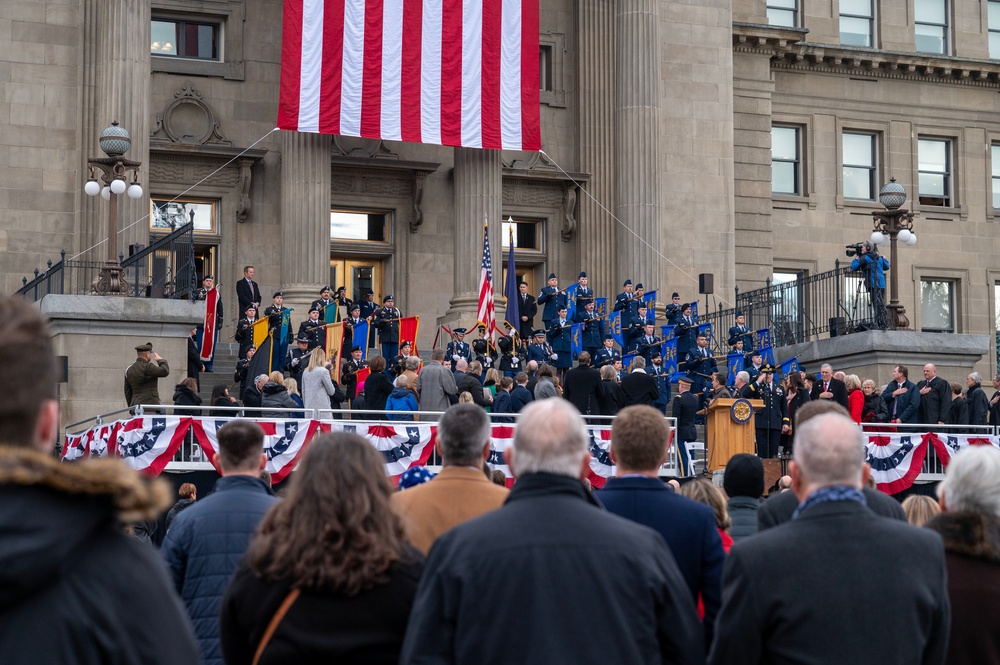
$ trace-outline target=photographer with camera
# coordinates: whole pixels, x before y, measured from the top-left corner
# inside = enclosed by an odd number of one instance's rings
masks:
[[[855,256],[851,264],[851,271],[862,271],[864,287],[869,291],[875,327],[884,330],[888,328],[888,314],[885,304],[884,296],[886,287],[885,272],[890,269],[889,261],[884,257],[878,254],[877,246],[870,242],[864,242],[847,246],[846,256]]]

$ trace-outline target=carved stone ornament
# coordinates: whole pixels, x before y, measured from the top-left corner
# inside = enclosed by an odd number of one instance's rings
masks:
[[[232,142],[227,140],[221,133],[219,126],[219,120],[213,109],[204,100],[201,94],[194,89],[190,81],[186,80],[180,89],[174,93],[174,99],[168,103],[162,112],[156,115],[155,126],[149,137],[154,140],[196,145],[214,145],[231,146]]]
[[[332,151],[334,155],[339,155],[358,158],[385,159],[399,159],[399,155],[390,151],[383,140],[336,135],[333,138],[333,146]]]

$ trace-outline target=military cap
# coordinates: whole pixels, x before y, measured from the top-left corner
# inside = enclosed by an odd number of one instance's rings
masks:
[[[630,279],[626,279],[622,286],[625,286],[632,285],[632,280]]]
[[[296,337],[296,342],[303,342],[307,343],[310,341],[308,335],[304,333],[300,334]]]
[[[682,383],[690,385],[693,384],[693,380],[691,378],[682,375],[678,380],[678,383]]]
[[[146,344],[136,346],[135,349],[136,351],[141,353],[144,352],[151,352],[153,348],[151,342],[144,343]]]
[[[674,298],[678,298],[680,297],[678,292],[673,292],[671,297]]]
[[[585,271],[581,271],[579,274],[578,278],[587,278],[587,275]]]
[[[328,285],[325,285],[321,288],[320,293],[321,294],[324,292],[332,290],[330,289],[332,288]]]
[[[550,273],[550,274],[547,279],[551,280],[552,279],[557,279],[557,277],[555,273]]]
[[[467,332],[467,329],[463,327],[458,327],[460,328],[455,328],[453,329],[453,333],[464,336]]]

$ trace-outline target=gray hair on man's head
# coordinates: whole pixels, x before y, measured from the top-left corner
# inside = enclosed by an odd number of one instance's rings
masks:
[[[736,380],[744,383],[748,383],[750,379],[748,371],[739,371],[736,375]]]
[[[632,360],[631,369],[633,370],[640,369],[644,369],[646,365],[645,358],[641,356],[637,356]]]
[[[417,356],[409,356],[405,361],[405,369],[413,371],[418,370],[421,364],[421,359]]]
[[[980,383],[982,382],[982,378],[980,373],[975,371],[971,373],[970,372],[969,377],[972,381],[976,383]]]
[[[456,371],[461,372],[466,372],[469,366],[468,362],[465,358],[461,358],[456,362],[455,367]]]
[[[437,438],[445,465],[466,466],[476,467],[481,466],[483,450],[486,444],[490,441],[492,432],[489,418],[484,409],[472,403],[459,403],[447,409],[437,425]]]
[[[558,399],[536,400],[521,411],[513,443],[513,463],[515,475],[519,477],[533,472],[545,472],[578,478],[582,463],[588,449],[588,440],[583,419],[579,411],[567,401]]]
[[[953,456],[946,471],[944,480],[938,485],[937,492],[939,497],[943,498],[948,512],[968,512],[989,515],[1000,519],[1000,450],[988,445],[968,447]]]
[[[262,374],[257,376],[254,381],[256,385],[263,381],[266,383],[269,379],[269,375],[267,374]]]
[[[814,488],[833,485],[848,485],[860,488],[862,469],[866,458],[863,432],[851,419],[839,413],[828,412],[802,421],[797,425],[794,440],[794,459],[806,482]]]

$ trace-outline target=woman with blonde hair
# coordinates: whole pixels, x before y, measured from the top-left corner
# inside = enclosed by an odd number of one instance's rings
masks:
[[[423,565],[419,553],[406,543],[403,525],[389,505],[393,489],[386,475],[383,458],[368,441],[355,434],[339,432],[316,437],[308,447],[292,479],[287,498],[270,509],[262,521],[222,600],[220,634],[224,660],[229,664],[325,662],[397,663]]]
[[[290,377],[284,379],[283,384],[292,400],[301,408],[304,408],[304,404],[301,396],[299,392],[298,383],[296,379]],[[292,414],[292,417],[297,418],[304,418],[304,411],[302,412],[297,412]]]
[[[942,512],[939,503],[930,496],[922,495],[911,495],[902,502],[902,508],[909,524],[919,527],[923,526],[933,517]]]
[[[302,396],[304,407],[308,409],[330,409],[334,408],[331,398],[337,403],[337,409],[346,399],[346,395],[339,389],[339,385],[331,379],[330,367],[323,349],[317,346],[310,354],[308,364],[302,375]]]
[[[716,525],[722,540],[724,551],[728,554],[734,541],[727,533],[731,523],[728,513],[726,500],[721,491],[710,480],[699,478],[682,484],[679,494],[709,506],[714,510]]]

